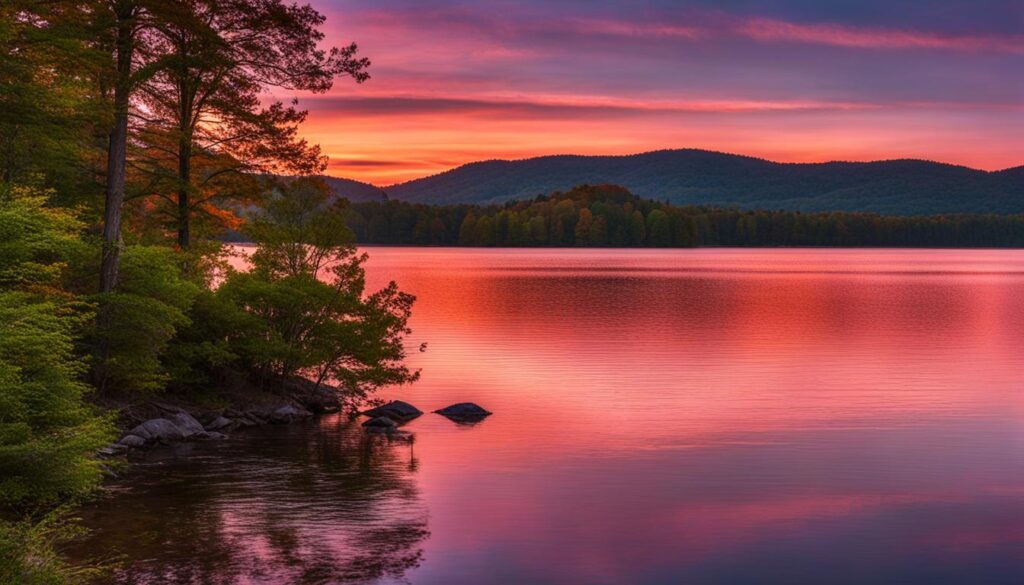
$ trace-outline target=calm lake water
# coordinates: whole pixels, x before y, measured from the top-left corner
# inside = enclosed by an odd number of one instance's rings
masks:
[[[385,391],[428,411],[461,401],[475,401],[496,413],[480,424],[465,427],[428,413],[405,427],[416,436],[412,445],[363,436],[357,425],[335,416],[304,424],[237,432],[225,442],[154,452],[111,496],[83,513],[93,533],[84,549],[123,558],[125,583],[254,584],[358,582],[432,584],[1012,584],[1024,583],[1024,251],[770,250],[506,250],[369,248],[368,279],[378,287],[391,278],[416,296],[409,364],[422,370],[422,380],[410,387]]]

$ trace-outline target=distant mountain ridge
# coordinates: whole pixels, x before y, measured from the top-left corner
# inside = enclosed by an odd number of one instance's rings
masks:
[[[778,209],[808,211],[865,211],[899,215],[955,213],[1024,213],[1024,166],[991,172],[937,162],[909,159],[868,162],[782,163],[752,157],[701,150],[665,150],[622,156],[554,155],[514,161],[494,160],[470,163],[439,174],[383,188],[386,197],[420,203],[500,203],[514,199],[527,199],[584,184],[618,184],[639,196],[679,204],[702,204],[760,209]]]
[[[388,199],[384,190],[373,185],[355,180],[344,178],[329,176],[319,176],[325,181],[333,196],[338,198],[342,197],[354,202],[377,201],[383,201]]]

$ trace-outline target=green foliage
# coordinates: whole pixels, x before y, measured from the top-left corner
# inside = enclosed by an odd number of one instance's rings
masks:
[[[84,399],[90,388],[80,380],[87,366],[75,352],[75,340],[90,316],[77,300],[59,287],[70,257],[83,248],[75,233],[82,227],[71,212],[46,205],[48,195],[28,188],[0,184],[0,583],[68,583],[85,576],[88,572],[67,567],[54,549],[54,543],[72,534],[60,521],[59,506],[85,494],[97,485],[103,472],[95,453],[114,436],[109,419],[97,415]]]
[[[297,181],[283,187],[281,192],[249,226],[249,234],[259,245],[250,259],[253,268],[247,272],[230,271],[212,299],[204,299],[201,311],[216,306],[225,316],[185,330],[180,342],[193,348],[178,351],[213,365],[230,361],[239,370],[257,372],[264,383],[300,373],[320,382],[331,379],[344,385],[345,398],[356,402],[381,385],[409,382],[417,377],[400,363],[404,356],[403,342],[414,297],[399,291],[394,283],[379,291],[366,295],[363,266],[366,257],[357,253],[351,243],[352,235],[344,225],[345,209],[325,206],[329,193],[314,181]]]
[[[82,398],[90,388],[80,381],[86,365],[75,354],[75,339],[87,317],[72,297],[58,288],[62,269],[73,244],[70,233],[77,224],[68,212],[46,207],[42,196],[23,189],[0,189],[0,249],[7,251],[2,261],[3,280],[0,284],[0,510],[15,516],[52,505],[89,491],[100,479],[101,471],[93,453],[112,438],[108,420],[95,415]]]
[[[406,229],[393,218],[412,217],[412,226],[437,223],[440,229],[431,234],[430,245],[467,246],[625,246],[682,247],[711,246],[1012,247],[1024,246],[1024,215],[955,215],[911,217],[845,212],[809,213],[675,205],[636,197],[621,187],[583,185],[564,193],[558,192],[526,201],[512,201],[502,206],[450,205],[429,206],[398,201],[353,203],[348,224],[361,243],[414,245],[425,244],[414,229]],[[389,226],[385,229],[367,230],[366,225]]]
[[[84,185],[96,187],[83,162],[97,154],[91,131],[93,124],[103,116],[104,104],[98,99],[87,75],[83,75],[93,54],[87,34],[79,24],[86,16],[81,3],[22,0],[5,0],[0,6],[0,182],[37,183],[63,189],[59,195],[80,191]]]
[[[95,295],[99,307],[92,341],[97,349],[96,378],[100,390],[114,389],[124,392],[151,392],[162,390],[170,379],[160,357],[177,331],[190,323],[187,313],[200,290],[196,284],[185,279],[182,275],[180,255],[170,248],[155,246],[130,246],[123,252],[118,290],[113,293]]]
[[[89,388],[79,380],[84,364],[74,358],[74,333],[82,320],[57,301],[39,299],[29,293],[4,291],[0,295],[0,439],[0,505],[9,506],[48,504],[63,496],[82,494],[100,479],[100,468],[91,455],[111,438],[105,420],[95,417],[82,398]]]
[[[57,585],[90,582],[103,575],[104,571],[98,567],[71,567],[56,550],[56,544],[82,534],[82,529],[66,521],[68,509],[57,509],[37,521],[6,522],[0,519],[0,583],[24,585]]]
[[[59,277],[68,257],[82,245],[76,234],[82,226],[73,215],[66,210],[47,206],[47,196],[29,188],[0,184],[0,286],[4,288],[54,284]]]
[[[242,335],[254,329],[251,318],[237,307],[228,296],[203,288],[196,297],[187,315],[189,323],[178,330],[160,358],[170,379],[169,390],[189,392],[200,390],[209,393],[221,380],[214,374],[225,371],[240,359],[229,338]]]

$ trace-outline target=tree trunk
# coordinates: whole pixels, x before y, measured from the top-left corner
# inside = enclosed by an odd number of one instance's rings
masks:
[[[182,139],[179,145],[179,160],[178,179],[179,183],[177,196],[178,210],[178,236],[177,241],[180,248],[184,250],[190,246],[190,228],[189,189],[191,182],[191,137],[186,134]]]
[[[114,92],[114,121],[109,135],[105,197],[103,240],[100,277],[100,292],[107,293],[113,291],[118,278],[121,247],[121,227],[122,209],[125,192],[126,158],[128,131],[128,117],[134,44],[134,7],[121,4],[115,9],[118,28],[116,46],[117,76]]]

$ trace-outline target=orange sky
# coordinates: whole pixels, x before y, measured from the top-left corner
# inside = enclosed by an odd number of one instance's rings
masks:
[[[354,40],[371,60],[371,80],[361,86],[343,79],[326,95],[300,97],[311,114],[301,133],[331,156],[329,174],[387,185],[443,171],[467,162],[495,158],[515,159],[548,154],[626,154],[666,148],[701,148],[758,156],[779,161],[868,160],[891,158],[925,158],[991,170],[1024,164],[1024,10],[996,1],[984,12],[957,1],[942,15],[934,11],[830,10],[805,0],[781,1],[768,8],[725,11],[716,3],[643,1],[632,4],[565,2],[556,6],[537,1],[464,4],[456,1],[315,0],[313,4],[327,15],[327,42],[340,45]]]

